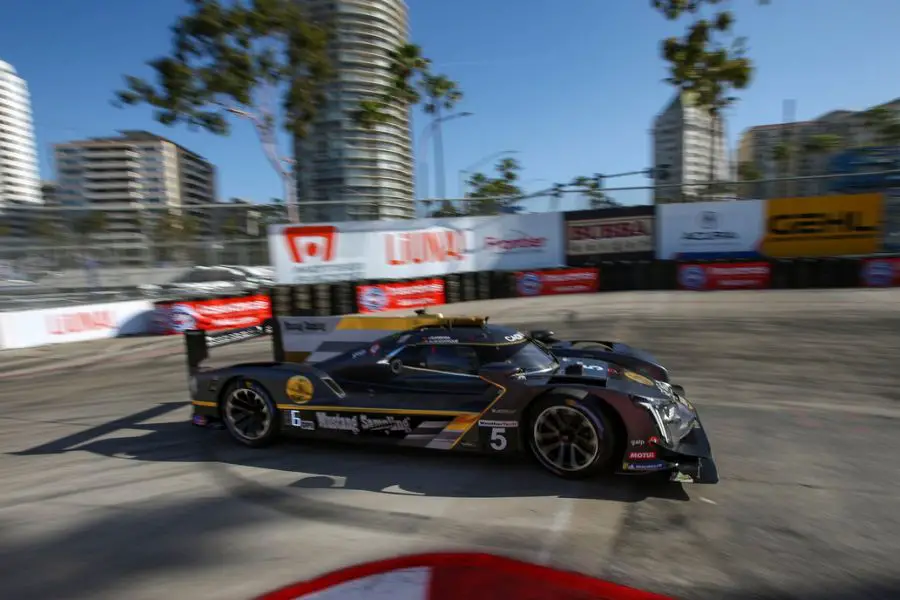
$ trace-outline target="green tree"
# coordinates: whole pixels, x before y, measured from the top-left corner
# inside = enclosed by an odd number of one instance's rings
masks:
[[[841,148],[843,139],[839,136],[831,134],[818,134],[812,136],[805,141],[803,145],[803,152],[808,155],[815,156],[819,156],[831,153]]]
[[[737,173],[739,181],[744,182],[756,182],[762,179],[762,172],[756,163],[752,162],[742,162],[738,164]],[[759,191],[758,184],[754,184],[747,186],[739,184],[739,197],[744,198],[754,197],[753,190]]]
[[[333,79],[334,71],[328,51],[332,24],[318,20],[304,10],[303,4],[294,0],[189,0],[189,13],[178,18],[172,29],[172,47],[169,54],[148,62],[155,76],[155,82],[132,76],[125,76],[126,89],[116,92],[115,105],[148,105],[154,109],[154,119],[167,126],[182,124],[219,135],[230,134],[229,117],[235,115],[249,118],[254,124],[269,162],[289,186],[294,175],[278,152],[276,115],[282,114],[281,128],[298,140],[306,137],[319,109],[325,102],[326,87]],[[391,107],[406,109],[414,97],[402,92],[412,88],[410,78],[427,72],[427,60],[404,62],[412,47],[402,46],[390,54],[393,85],[361,100],[352,113],[365,127],[399,116],[392,114]],[[289,202],[288,211],[296,210],[295,202]],[[273,105],[280,98],[280,110]]]
[[[873,131],[877,144],[890,145],[900,144],[900,119],[898,119],[895,112],[885,106],[876,106],[866,111],[863,116],[866,127]]]
[[[785,142],[781,142],[772,147],[772,159],[776,165],[779,178],[786,179],[782,183],[782,196],[788,196],[788,183],[787,179],[792,152],[791,146]]]
[[[107,217],[106,213],[100,210],[89,210],[87,211],[79,211],[80,214],[77,215],[73,224],[73,230],[84,242],[93,235],[103,232],[106,228],[107,222]]]
[[[200,226],[199,219],[191,214],[177,210],[167,210],[159,214],[154,215],[151,239],[153,246],[155,260],[159,261],[182,260],[187,258],[187,251],[190,243],[196,239],[200,232]]]
[[[513,158],[503,158],[495,166],[496,177],[490,177],[482,172],[474,173],[469,179],[467,183],[469,191],[466,195],[468,207],[467,214],[481,216],[499,214],[503,209],[512,207],[525,194],[518,184],[520,178],[521,164]]]
[[[620,206],[620,204],[603,191],[601,180],[598,176],[593,177],[579,176],[573,179],[569,184],[569,188],[579,193],[588,199],[589,208],[593,209],[610,208]]]
[[[751,82],[754,69],[752,62],[746,57],[744,38],[732,38],[732,31],[734,20],[733,14],[727,10],[714,11],[710,16],[704,16],[704,10],[719,5],[722,0],[651,0],[651,6],[670,21],[677,21],[687,14],[691,21],[683,38],[671,37],[663,40],[661,54],[669,66],[669,75],[665,80],[682,93],[687,93],[694,103],[706,111],[709,117],[710,138],[715,139],[717,131],[721,126],[722,112],[737,100],[730,92],[746,89]],[[715,181],[715,144],[710,155],[710,182]],[[731,38],[730,46],[725,45],[722,38]],[[768,4],[767,0],[760,0],[760,4]]]

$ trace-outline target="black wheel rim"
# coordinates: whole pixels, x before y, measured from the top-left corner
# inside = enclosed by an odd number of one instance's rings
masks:
[[[248,388],[241,388],[232,392],[226,403],[226,418],[230,429],[238,436],[249,441],[258,440],[268,432],[272,419],[272,414],[269,405],[259,392]]]
[[[533,432],[535,448],[540,458],[554,468],[568,472],[578,472],[590,467],[600,454],[602,434],[594,423],[581,411],[568,406],[552,406],[543,410],[534,420]]]

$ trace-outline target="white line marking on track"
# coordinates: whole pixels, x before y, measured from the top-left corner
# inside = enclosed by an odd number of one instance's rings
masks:
[[[718,504],[714,501],[710,499],[700,496],[699,499],[701,501],[709,504],[716,505]]]
[[[542,564],[549,564],[551,557],[556,545],[564,530],[569,527],[574,507],[574,499],[559,499],[561,505],[555,514],[549,530],[547,538],[541,548],[538,558],[538,562]]]

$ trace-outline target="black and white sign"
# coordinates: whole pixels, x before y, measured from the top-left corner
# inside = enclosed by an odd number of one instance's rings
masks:
[[[358,435],[362,433],[383,433],[387,435],[394,433],[410,433],[413,428],[409,417],[396,417],[392,415],[381,416],[361,415],[349,415],[331,414],[323,412],[315,412],[316,425],[321,429],[335,431],[343,431]]]

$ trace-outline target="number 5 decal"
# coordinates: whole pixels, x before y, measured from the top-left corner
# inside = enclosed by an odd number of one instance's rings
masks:
[[[505,450],[508,444],[506,434],[506,428],[491,428],[490,445],[493,450],[500,451]]]

